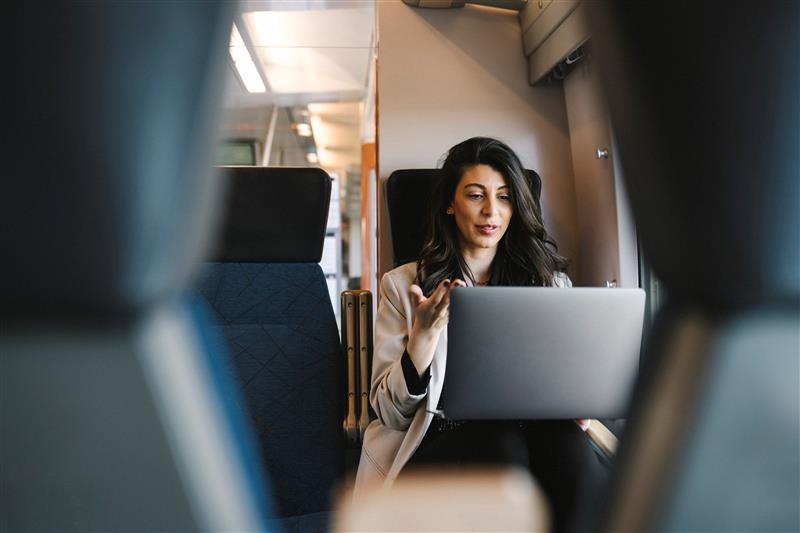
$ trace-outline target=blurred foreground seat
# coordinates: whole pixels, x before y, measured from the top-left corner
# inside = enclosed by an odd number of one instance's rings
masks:
[[[118,531],[263,530],[268,511],[245,420],[230,402],[230,384],[200,306],[190,304],[183,294],[205,250],[221,193],[208,160],[231,20],[230,3],[157,2],[141,4],[112,2],[79,4],[10,4],[0,22],[0,55],[16,81],[3,85],[5,135],[0,150],[4,171],[0,227],[5,260],[0,283],[2,330],[0,342],[0,531]]]
[[[604,81],[624,175],[643,251],[667,291],[668,303],[658,317],[643,358],[629,425],[620,450],[612,494],[603,511],[602,528],[611,531],[797,531],[800,527],[800,153],[800,65],[795,54],[800,45],[800,3],[769,1],[754,7],[743,4],[694,3],[688,14],[679,3],[589,2],[594,28],[592,48]]]
[[[468,469],[422,469],[411,471],[400,477],[389,490],[378,485],[372,490],[363,490],[356,501],[349,492],[341,495],[333,530],[339,532],[360,531],[547,531],[550,519],[547,502],[543,492],[527,471],[516,468],[486,468]]]

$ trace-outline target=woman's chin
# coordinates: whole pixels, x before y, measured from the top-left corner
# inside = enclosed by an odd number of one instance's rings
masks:
[[[496,239],[483,237],[484,238],[476,238],[472,240],[469,244],[471,248],[478,249],[492,249],[497,247],[499,240],[500,239]]]

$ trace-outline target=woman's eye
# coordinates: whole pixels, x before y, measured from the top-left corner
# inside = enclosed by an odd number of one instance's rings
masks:
[[[474,193],[468,195],[468,198],[477,200],[478,199],[482,198],[482,195],[480,194]]]
[[[498,197],[501,200],[506,201],[510,201],[510,199],[511,199],[509,195],[502,195]]]

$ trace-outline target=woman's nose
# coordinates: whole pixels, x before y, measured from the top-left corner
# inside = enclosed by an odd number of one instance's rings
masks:
[[[497,210],[497,200],[491,197],[487,197],[486,201],[484,203],[482,213],[486,216],[491,216],[495,214]]]

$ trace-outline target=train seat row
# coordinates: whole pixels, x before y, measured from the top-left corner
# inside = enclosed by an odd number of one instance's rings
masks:
[[[247,412],[257,437],[257,447],[272,486],[276,512],[285,530],[325,529],[331,494],[344,475],[344,441],[342,437],[344,360],[340,353],[339,335],[324,276],[320,264],[331,191],[331,179],[323,170],[312,168],[223,167],[220,177],[227,189],[225,215],[215,261],[208,263],[197,289],[211,308],[214,328],[226,341],[235,372],[232,378],[239,384],[244,401],[241,409]]]
[[[257,447],[271,483],[278,522],[287,529],[324,529],[335,490],[343,484],[346,450],[358,450],[364,430],[373,416],[368,403],[371,360],[372,300],[369,291],[346,291],[342,296],[342,322],[341,345],[320,262],[332,182],[323,170],[307,168],[224,167],[220,177],[227,191],[226,208],[215,261],[208,263],[197,289],[212,310],[214,328],[225,341],[232,360],[232,380],[240,385],[243,411],[248,414],[257,438]],[[409,259],[421,249],[426,206],[419,198],[427,198],[438,169],[395,171],[387,183],[387,196],[394,233],[395,257]],[[541,191],[541,178],[533,171],[526,171],[537,202]]]
[[[307,194],[269,190],[271,251],[247,257],[222,252],[207,268],[199,290],[212,304],[212,314],[189,290],[215,228],[222,182],[208,172],[232,11],[231,2],[49,5],[17,2],[0,22],[3,62],[17,82],[6,84],[6,126],[14,133],[1,145],[6,177],[0,213],[7,270],[0,277],[0,530],[17,531],[313,530],[325,526],[329,486],[342,476],[344,376],[335,322],[314,254],[278,255],[284,237],[309,225],[292,226],[283,204],[299,205]],[[726,530],[793,531],[800,529],[800,415],[798,403],[800,296],[800,131],[796,48],[800,5],[780,2],[729,8],[698,4],[689,17],[678,16],[673,4],[608,3],[593,8],[593,51],[603,72],[627,187],[643,248],[670,295],[644,351],[637,390],[607,496],[583,516],[587,530],[658,531]],[[330,184],[315,170],[313,200],[325,206]],[[226,368],[230,360],[220,336],[235,349],[234,371]],[[54,143],[31,143],[45,128]],[[758,65],[759,76],[741,75],[745,65]],[[320,212],[311,206],[300,214],[316,217]],[[719,42],[736,64],[719,55]],[[444,483],[435,498],[450,496]],[[242,418],[243,405],[256,424]]]

